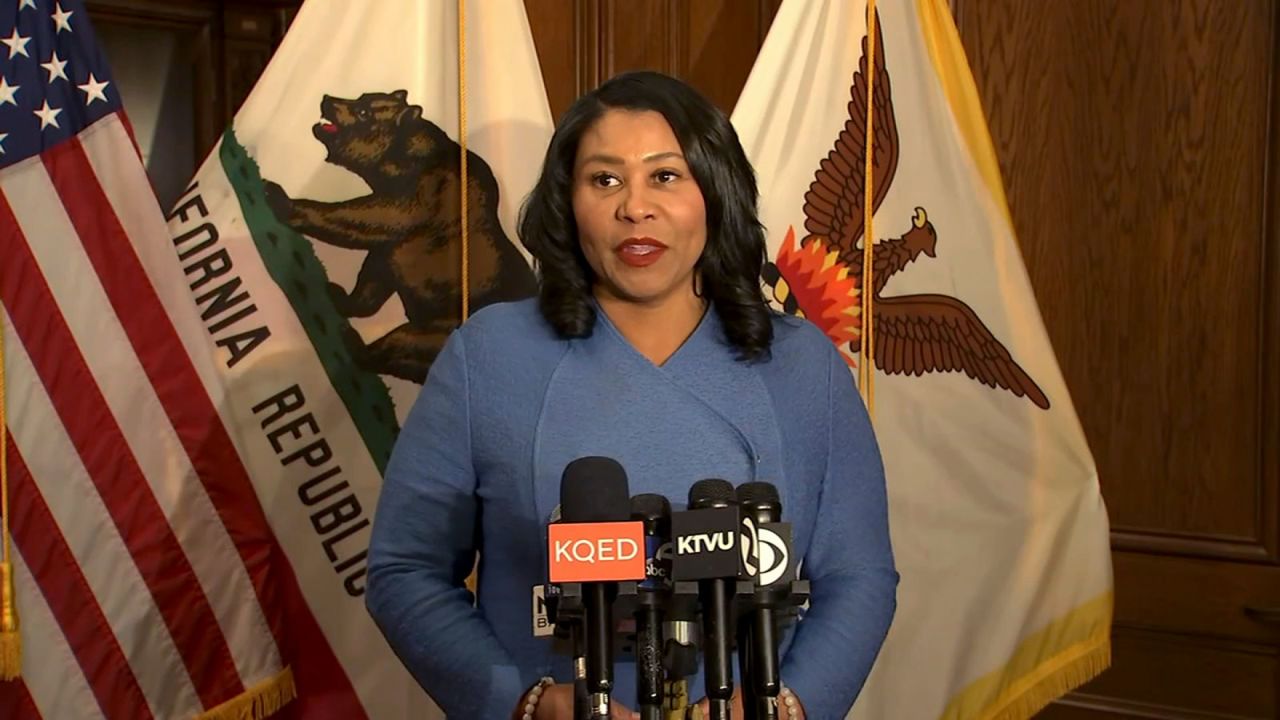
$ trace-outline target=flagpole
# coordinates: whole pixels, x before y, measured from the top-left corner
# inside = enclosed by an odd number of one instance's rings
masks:
[[[874,199],[873,177],[874,163],[874,106],[876,15],[876,0],[867,0],[866,103],[864,190],[864,241],[861,298],[862,303],[861,364],[859,388],[869,413],[874,417],[874,296],[873,259],[874,237],[873,229]]]
[[[21,670],[21,644],[11,555],[10,528],[10,513],[7,471],[7,428],[5,412],[5,385],[3,331],[3,317],[0,315],[0,537],[3,547],[3,554],[0,560],[0,680],[13,680],[19,677]]]
[[[465,10],[466,0],[458,0],[458,77],[460,180],[461,266],[461,321],[465,322],[469,316],[469,233],[468,210],[468,175],[466,80],[466,19]]]
[[[458,28],[457,32],[458,38],[458,93],[459,119],[458,142],[460,149],[460,213],[461,275],[460,279],[461,313],[460,324],[465,323],[469,316],[469,233],[468,210],[468,176],[466,114],[466,22],[465,8],[466,0],[457,0]],[[473,569],[464,582],[467,589],[472,592],[474,599],[478,584],[478,557],[473,559]]]

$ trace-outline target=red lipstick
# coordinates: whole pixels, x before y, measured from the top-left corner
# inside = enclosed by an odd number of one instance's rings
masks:
[[[654,238],[646,237],[633,237],[625,240],[615,248],[615,252],[624,263],[632,267],[646,267],[656,262],[667,251],[667,246]]]

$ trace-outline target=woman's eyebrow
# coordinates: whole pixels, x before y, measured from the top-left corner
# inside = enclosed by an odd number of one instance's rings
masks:
[[[646,163],[670,159],[678,159],[683,160],[684,158],[681,153],[673,151],[667,151],[650,154],[645,156],[641,159]]]
[[[599,153],[585,157],[580,164],[598,163],[617,166],[625,164],[625,160],[617,156]],[[647,155],[642,158],[643,162],[648,163],[670,159],[685,159],[681,153],[674,151],[664,151]]]

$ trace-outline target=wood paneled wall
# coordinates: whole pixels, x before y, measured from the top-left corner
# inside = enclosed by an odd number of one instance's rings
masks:
[[[180,194],[258,80],[302,0],[87,0],[86,6],[113,67],[116,89],[122,94],[154,188],[163,207],[172,203]],[[127,51],[113,55],[113,48]]]
[[[1112,523],[1117,589],[1114,667],[1052,717],[1280,718],[1280,552],[1280,446],[1278,362],[1280,358],[1280,70],[1280,5],[1272,0],[955,0],[957,17],[995,140],[1019,238],[1045,321],[1094,455]]]
[[[95,24],[112,24],[165,29],[178,37],[185,51],[180,59],[182,65],[169,69],[188,80],[195,88],[196,105],[194,109],[196,161],[203,159],[256,82],[301,4],[301,0],[86,0],[86,7]]]
[[[548,91],[553,116],[559,118],[575,97],[622,71],[654,68],[682,78],[698,88],[727,113],[731,112],[781,0],[524,0]]]

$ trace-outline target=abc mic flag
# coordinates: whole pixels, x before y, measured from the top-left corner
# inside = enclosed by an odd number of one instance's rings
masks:
[[[862,351],[863,330],[869,329],[874,371],[868,394],[886,469],[893,545],[901,578],[896,618],[852,718],[1023,718],[1108,667],[1112,592],[1108,523],[1094,464],[1043,326],[1014,235],[996,161],[973,81],[945,0],[880,1],[875,32],[868,41],[867,3],[859,0],[788,0],[782,4],[732,118],[761,180],[761,214],[769,236],[766,292],[783,311],[804,316],[826,332],[854,373],[870,370]],[[868,180],[872,191],[872,259],[864,271],[864,212]],[[868,84],[872,94],[872,171],[867,173]],[[864,295],[870,295],[870,315],[864,319]]]

